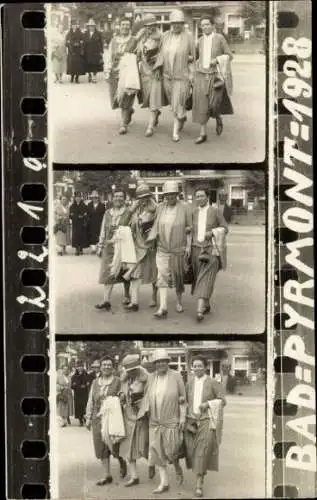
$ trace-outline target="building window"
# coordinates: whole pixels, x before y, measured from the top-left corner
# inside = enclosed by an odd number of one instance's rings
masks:
[[[242,186],[231,186],[230,189],[230,201],[231,207],[237,209],[241,209],[245,207],[246,203],[246,189]]]
[[[249,361],[247,357],[241,356],[235,356],[233,359],[233,371],[236,378],[242,383],[249,377]]]

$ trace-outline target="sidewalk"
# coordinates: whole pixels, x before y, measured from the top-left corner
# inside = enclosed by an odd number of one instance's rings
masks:
[[[247,63],[254,64],[265,64],[266,59],[266,55],[263,53],[244,53],[246,54],[240,53],[233,53],[233,58],[232,63],[233,65],[238,64],[249,64]]]
[[[229,233],[232,234],[260,234],[264,236],[265,234],[265,226],[263,225],[252,225],[246,226],[248,225],[241,225],[229,223]]]

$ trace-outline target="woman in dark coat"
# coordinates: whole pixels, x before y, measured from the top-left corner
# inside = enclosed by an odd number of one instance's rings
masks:
[[[84,36],[84,50],[85,70],[88,74],[88,81],[93,83],[97,82],[96,78],[96,74],[103,71],[103,38],[101,33],[96,28],[96,23],[91,19],[87,24],[87,30]]]
[[[88,241],[94,253],[96,250],[96,245],[98,244],[101,227],[102,222],[106,207],[105,208],[105,204],[100,201],[100,197],[97,191],[93,191],[91,195],[91,201],[87,204],[88,216]]]
[[[83,35],[80,29],[79,21],[73,21],[70,30],[66,36],[67,60],[67,74],[71,76],[71,83],[79,83],[79,76],[84,74],[84,42]]]
[[[84,418],[88,399],[90,384],[90,378],[88,374],[84,368],[82,364],[78,364],[77,368],[71,380],[71,387],[74,392],[74,400],[75,418],[79,420],[80,426],[83,426],[84,422]]]
[[[78,193],[75,193],[75,199],[74,203],[70,206],[69,213],[70,218],[72,222],[72,245],[76,250],[76,255],[81,255],[83,252],[83,248],[87,247],[87,222],[88,212],[87,207]]]

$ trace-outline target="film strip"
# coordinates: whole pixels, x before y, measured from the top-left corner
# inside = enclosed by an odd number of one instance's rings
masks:
[[[47,228],[48,224],[47,140],[45,54],[45,20],[44,3],[5,5],[2,11],[3,41],[2,59],[3,71],[2,89],[9,98],[3,99],[3,216],[5,316],[6,454],[7,498],[48,498],[50,493],[49,418],[49,386],[48,266]],[[275,17],[274,33],[276,57],[276,125],[275,250],[274,345],[275,392],[272,424],[273,444],[272,482],[268,486],[268,496],[275,498],[313,498],[316,494],[315,359],[313,283],[313,210],[312,129],[311,2],[300,0],[271,2]],[[272,332],[268,332],[268,344],[272,342]]]
[[[310,498],[316,496],[316,457],[315,370],[314,303],[313,218],[312,121],[312,83],[311,2],[293,1],[282,1],[277,3],[276,22],[276,40],[275,49],[277,56],[276,79],[277,139],[276,144],[275,241],[275,315],[274,319],[275,381],[275,395],[273,425],[274,451],[272,493],[275,498]]]

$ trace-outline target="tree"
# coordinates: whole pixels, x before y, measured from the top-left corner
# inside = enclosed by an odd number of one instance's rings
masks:
[[[113,170],[106,172],[100,171],[94,170],[96,171],[85,171],[81,172],[80,179],[76,182],[75,189],[79,191],[86,192],[90,192],[95,189],[101,192],[106,194],[111,193],[113,184],[114,185],[121,188],[127,191],[129,188],[129,184],[135,183],[135,179],[129,170]]]
[[[248,355],[254,363],[256,368],[260,369],[264,369],[266,365],[265,345],[260,342],[247,342],[248,345],[247,352]]]
[[[266,190],[265,181],[265,176],[263,171],[251,170],[247,170],[245,173],[245,179],[246,187],[250,194],[251,194],[255,197],[261,197],[265,195],[265,188]]]
[[[56,355],[67,352],[69,348],[76,352],[76,358],[89,366],[94,360],[99,359],[99,360],[108,355],[115,360],[121,361],[124,356],[129,353],[138,354],[140,352],[136,349],[133,341],[122,341],[119,340],[115,341],[99,341],[77,342],[56,342]]]
[[[127,7],[126,3],[118,2],[85,2],[81,3],[76,3],[74,12],[78,17],[81,22],[87,22],[92,17],[97,24],[102,24],[108,21],[108,17],[109,13],[112,17],[110,18],[113,20],[122,15],[126,12],[130,12],[133,10]]]
[[[240,11],[240,15],[244,18],[248,27],[254,26],[258,25],[262,23],[266,16],[266,2],[262,0],[244,0]]]

